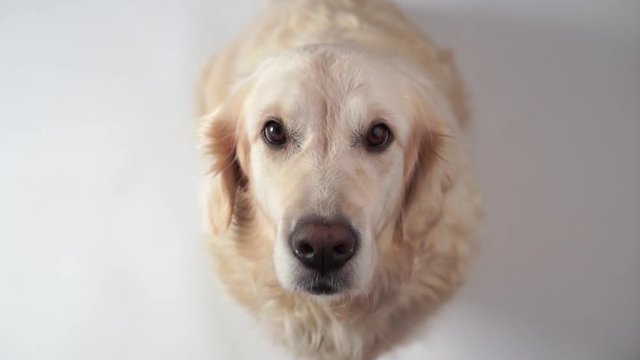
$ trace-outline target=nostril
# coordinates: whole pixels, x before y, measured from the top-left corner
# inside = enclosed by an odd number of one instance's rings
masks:
[[[314,256],[314,249],[311,245],[306,242],[299,242],[295,248],[295,252],[300,256],[304,257],[309,258]]]
[[[354,250],[354,246],[352,244],[344,243],[343,243],[338,245],[333,248],[334,254],[341,257],[344,256],[348,256],[352,254]]]

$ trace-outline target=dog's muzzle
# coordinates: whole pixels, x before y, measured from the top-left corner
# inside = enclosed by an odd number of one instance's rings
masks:
[[[342,271],[345,266],[358,250],[358,236],[349,223],[341,220],[330,221],[316,218],[309,218],[298,222],[291,234],[289,244],[294,257],[307,269],[299,281],[299,287],[313,294],[319,294],[328,295],[336,293],[348,286],[349,280],[347,275]]]

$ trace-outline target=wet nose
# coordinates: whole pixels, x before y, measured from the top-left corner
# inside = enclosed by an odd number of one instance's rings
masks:
[[[323,274],[339,269],[356,253],[357,243],[357,239],[355,234],[351,227],[344,223],[338,222],[309,222],[295,228],[292,234],[290,240],[291,249],[295,257],[306,266]]]

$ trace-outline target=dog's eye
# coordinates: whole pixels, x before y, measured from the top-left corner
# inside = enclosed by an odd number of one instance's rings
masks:
[[[392,139],[392,135],[390,129],[384,124],[376,124],[370,128],[366,136],[365,140],[365,144],[368,149],[372,151],[382,151],[390,144]]]
[[[277,121],[272,119],[272,120],[267,121],[263,129],[263,137],[268,144],[278,146],[284,145],[286,143],[287,139],[286,133],[284,127]]]

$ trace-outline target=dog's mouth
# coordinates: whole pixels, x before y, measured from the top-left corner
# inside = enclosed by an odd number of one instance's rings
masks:
[[[337,289],[331,285],[325,282],[319,282],[310,287],[308,291],[308,292],[314,295],[333,295],[337,293],[339,289]]]
[[[300,291],[308,293],[312,295],[325,296],[336,295],[349,289],[349,285],[345,276],[335,273],[322,275],[316,274],[305,274],[299,279],[297,288]]]

